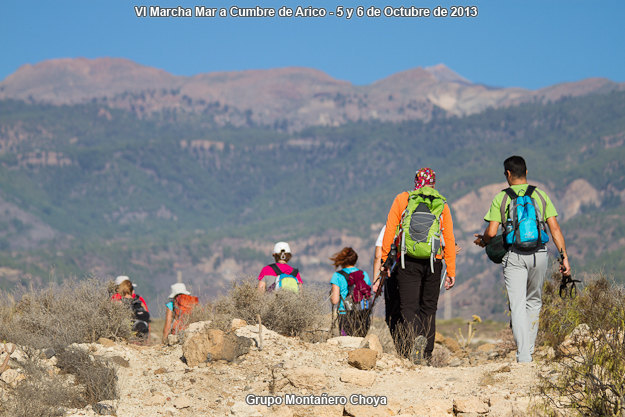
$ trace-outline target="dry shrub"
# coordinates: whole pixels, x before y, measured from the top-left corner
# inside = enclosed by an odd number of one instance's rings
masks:
[[[57,356],[57,367],[63,372],[74,375],[76,382],[80,387],[81,408],[89,404],[93,404],[100,401],[116,399],[118,397],[117,388],[117,378],[116,371],[112,365],[97,357],[92,357],[86,351],[76,348],[67,348]]]
[[[9,400],[0,405],[0,415],[15,417],[28,417],[37,416],[46,417],[63,416],[65,409],[80,406],[78,390],[59,380],[58,376],[51,376],[38,359],[31,358],[21,364],[26,378],[19,383],[15,389],[9,390]]]
[[[93,278],[82,281],[69,280],[60,285],[54,285],[42,290],[32,290],[24,294],[19,302],[14,302],[0,310],[0,339],[9,341],[27,348],[40,349],[51,347],[58,351],[73,343],[95,342],[99,337],[118,338],[129,338],[131,334],[132,313],[124,304],[111,302],[105,283]],[[5,295],[6,301],[11,298]]]
[[[199,318],[212,321],[212,325],[223,330],[228,331],[233,318],[243,319],[249,323],[256,323],[258,314],[264,326],[283,335],[292,336],[298,336],[307,330],[315,329],[320,327],[320,320],[317,314],[324,302],[320,292],[304,287],[298,294],[287,291],[260,294],[257,289],[257,281],[250,279],[239,283],[235,283],[229,293],[215,301],[212,305],[201,308],[198,312],[193,314],[190,321],[195,321]]]
[[[574,299],[560,300],[557,291],[558,287],[553,288],[547,285],[548,301],[541,322],[546,327],[545,331],[555,333],[544,336],[544,340],[556,349],[557,354],[556,359],[551,365],[554,372],[542,378],[539,388],[540,401],[538,405],[543,415],[558,416],[607,416],[622,417],[625,413],[625,332],[625,289],[617,286],[604,276],[598,276],[589,282],[584,290]],[[561,344],[576,326],[582,323],[588,324],[588,334],[569,348],[562,348]]]

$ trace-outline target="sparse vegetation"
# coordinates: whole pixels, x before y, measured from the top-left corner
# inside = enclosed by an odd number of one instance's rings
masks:
[[[5,295],[0,310],[0,339],[15,343],[25,348],[34,350],[52,348],[59,351],[73,343],[85,343],[97,341],[99,337],[116,338],[129,338],[131,334],[131,312],[124,304],[110,302],[106,284],[94,278],[82,281],[68,280],[60,285],[54,285],[42,290],[32,290],[26,293],[16,302],[11,296]]]
[[[242,319],[251,324],[257,322],[257,316],[259,315],[264,326],[281,334],[289,336],[300,336],[304,331],[317,329],[324,326],[324,317],[318,314],[320,307],[323,303],[323,297],[319,291],[304,287],[298,294],[287,291],[280,291],[262,294],[257,291],[257,280],[249,279],[234,284],[231,290],[213,303],[194,310],[190,318],[190,322],[205,320],[211,320],[213,326],[228,332],[232,319],[237,318]]]
[[[545,285],[545,307],[541,319],[544,342],[555,350],[555,359],[551,365],[556,372],[542,378],[539,391],[542,400],[539,404],[543,413],[550,416],[609,416],[620,417],[625,415],[625,326],[625,290],[615,284],[605,276],[601,275],[589,281],[583,291],[574,299],[561,299],[558,294],[558,276],[554,274],[554,279]]]
[[[7,392],[10,400],[0,406],[0,416],[62,416],[66,408],[82,408],[89,404],[117,398],[117,377],[113,366],[77,347],[73,344],[95,342],[99,337],[118,338],[129,338],[131,334],[131,310],[123,304],[111,302],[106,284],[96,279],[82,281],[70,280],[61,285],[54,285],[42,290],[32,290],[23,294],[18,302],[8,294],[3,294],[0,310],[0,340],[16,344],[25,354],[25,358],[16,362],[25,377]],[[44,362],[44,352],[56,357],[56,368],[62,373],[56,376],[49,363]]]

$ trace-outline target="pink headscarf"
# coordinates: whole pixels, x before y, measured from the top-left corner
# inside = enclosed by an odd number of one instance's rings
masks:
[[[435,172],[430,168],[422,168],[416,172],[415,179],[415,190],[419,189],[425,186],[433,186],[435,183]]]

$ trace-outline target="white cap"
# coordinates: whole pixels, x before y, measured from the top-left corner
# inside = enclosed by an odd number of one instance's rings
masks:
[[[279,242],[275,244],[273,251],[274,254],[279,254],[283,251],[286,253],[291,253],[291,251],[288,243],[284,242]]]
[[[121,284],[122,282],[126,281],[130,281],[130,278],[127,276],[119,275],[115,280],[115,285],[117,286]]]
[[[185,284],[183,283],[176,283],[171,285],[171,293],[168,298],[173,298],[177,295],[182,294],[190,295],[190,293],[186,288]]]

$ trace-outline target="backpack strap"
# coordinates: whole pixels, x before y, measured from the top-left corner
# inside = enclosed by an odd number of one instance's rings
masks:
[[[506,227],[504,226],[507,221],[505,214],[507,204],[507,200],[510,199],[512,200],[517,198],[518,196],[511,187],[509,187],[503,190],[505,193],[502,199],[501,206],[500,205],[501,221],[502,227]]]
[[[542,223],[544,223],[544,219],[546,210],[546,201],[542,194],[541,193],[537,191],[536,194],[537,194],[542,205],[541,216],[542,217],[538,220]],[[536,190],[537,190],[537,187],[530,185],[531,186],[528,186],[525,196],[526,195],[531,197],[532,193]]]
[[[269,265],[272,269],[277,275],[275,276],[278,276],[282,274],[283,273],[277,265],[278,264],[274,263]]]
[[[339,291],[339,296],[343,306],[343,310],[346,314],[348,310],[347,309],[345,301],[345,298],[342,297],[340,290]],[[340,269],[342,270],[336,271],[345,278],[346,282],[347,282],[349,275],[344,269]],[[348,296],[349,294],[349,286],[348,288]],[[337,310],[340,311],[340,310],[341,309]],[[339,306],[340,308],[340,303]]]
[[[347,280],[349,276],[349,274],[343,269],[339,270],[341,271],[336,271],[340,274]]]
[[[297,275],[299,272],[297,268],[293,268],[293,270],[287,275],[290,275],[297,279]]]

